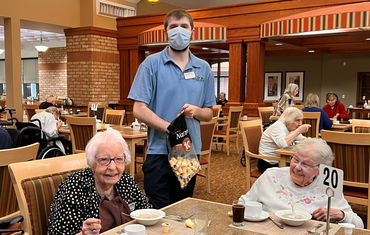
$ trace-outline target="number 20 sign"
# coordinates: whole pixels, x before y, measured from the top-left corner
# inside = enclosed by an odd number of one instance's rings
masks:
[[[332,196],[337,199],[342,199],[343,185],[343,170],[322,164],[320,165],[319,184],[319,190],[323,193],[329,195],[327,196]]]

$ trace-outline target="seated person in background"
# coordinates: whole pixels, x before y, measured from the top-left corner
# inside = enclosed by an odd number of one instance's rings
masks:
[[[274,151],[281,148],[285,148],[291,145],[296,141],[300,141],[303,137],[302,133],[306,133],[312,125],[306,124],[302,124],[303,119],[303,115],[302,111],[297,108],[293,107],[288,107],[284,112],[277,121],[266,129],[262,134],[259,146],[259,155],[270,156],[280,156],[276,154],[275,155]],[[260,172],[264,172],[267,168],[274,167],[278,167],[277,161],[269,160],[258,159],[257,165]]]
[[[226,94],[223,92],[221,92],[219,96],[220,99],[217,101],[217,105],[221,105],[223,108],[225,105],[228,101],[226,98]]]
[[[295,97],[298,93],[299,92],[299,88],[297,84],[293,83],[290,83],[287,88],[286,88],[284,93],[280,98],[274,108],[274,111],[272,116],[270,116],[270,121],[276,121],[281,115],[285,110],[286,108],[291,107],[295,104]]]
[[[130,221],[133,219],[128,216],[123,215],[122,212],[129,214],[133,211],[139,209],[151,208],[152,207],[147,200],[130,174],[124,172],[126,164],[130,164],[131,158],[129,150],[126,142],[118,131],[114,130],[109,130],[104,132],[98,132],[89,142],[86,147],[86,158],[88,167],[69,175],[60,185],[53,201],[49,218],[49,223],[48,234],[98,234]]]
[[[46,109],[51,106],[55,106],[56,108],[56,104],[55,97],[53,95],[49,95],[46,100],[46,101],[43,102],[39,105],[39,109]]]
[[[315,94],[311,93],[307,96],[306,101],[304,107],[302,110],[304,112],[319,112],[321,113],[319,125],[319,134],[321,131],[321,129],[330,129],[332,125],[332,122],[326,113],[323,109],[319,108],[319,102],[320,104],[319,97]]]
[[[343,119],[344,120],[348,120],[349,118],[349,116],[343,103],[341,103],[336,93],[329,92],[328,94],[327,92],[326,99],[327,105],[324,106],[323,109],[325,111],[329,118],[335,118],[339,120]]]
[[[244,203],[248,201],[257,201],[262,203],[264,211],[273,212],[281,210],[291,210],[291,203],[295,201],[295,209],[311,213],[314,220],[326,221],[327,217],[327,194],[319,192],[319,184],[318,177],[320,164],[331,165],[334,159],[334,155],[329,147],[324,140],[316,138],[306,138],[297,145],[294,146],[294,154],[291,158],[290,167],[278,168],[271,168],[259,177],[247,194],[241,196],[238,200]],[[363,222],[359,216],[353,211],[344,197],[341,200],[332,197],[330,215],[331,222],[340,222],[351,223],[360,228],[364,227]]]
[[[0,149],[6,149],[11,148],[11,147],[13,143],[13,142],[10,135],[9,135],[8,131],[1,127],[0,128]]]
[[[36,114],[31,117],[31,120],[37,119],[40,120],[41,124],[41,128],[45,134],[47,140],[51,138],[55,138],[59,136],[59,130],[62,124],[63,123],[59,120],[60,114],[59,110],[56,107],[53,106],[49,107],[43,112]],[[61,141],[59,140],[55,141],[56,144],[62,151],[65,155],[65,150],[63,145]],[[38,126],[39,126],[39,122],[35,121],[31,123],[33,123]],[[51,144],[53,143],[48,143]]]

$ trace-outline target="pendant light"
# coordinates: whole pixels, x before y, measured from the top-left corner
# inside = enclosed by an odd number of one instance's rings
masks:
[[[41,34],[40,45],[39,46],[35,46],[35,48],[38,49],[36,50],[40,52],[44,52],[50,47],[48,47],[43,44],[42,36],[42,32],[41,30]]]
[[[146,0],[151,3],[152,3],[152,5],[160,0]]]

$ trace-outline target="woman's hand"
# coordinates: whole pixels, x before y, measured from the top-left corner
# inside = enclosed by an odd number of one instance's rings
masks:
[[[320,221],[327,221],[327,210],[325,207],[321,207],[314,211],[312,215],[313,219]],[[330,222],[334,222],[343,220],[344,218],[344,212],[338,209],[335,209],[331,208],[330,213]]]
[[[302,134],[308,132],[309,128],[311,128],[311,125],[309,124],[302,124],[302,125],[297,128],[299,129],[297,129],[300,134]]]
[[[99,233],[101,229],[101,221],[100,219],[90,218],[83,222],[82,233],[80,234],[84,235],[99,234]]]

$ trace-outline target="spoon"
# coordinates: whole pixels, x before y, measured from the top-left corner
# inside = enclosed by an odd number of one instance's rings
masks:
[[[293,201],[292,203],[291,201],[292,213],[293,218],[296,218],[295,211],[295,202]]]
[[[316,234],[316,229],[317,229],[323,226],[323,224],[321,223],[317,225],[310,230],[307,230],[308,233]]]

